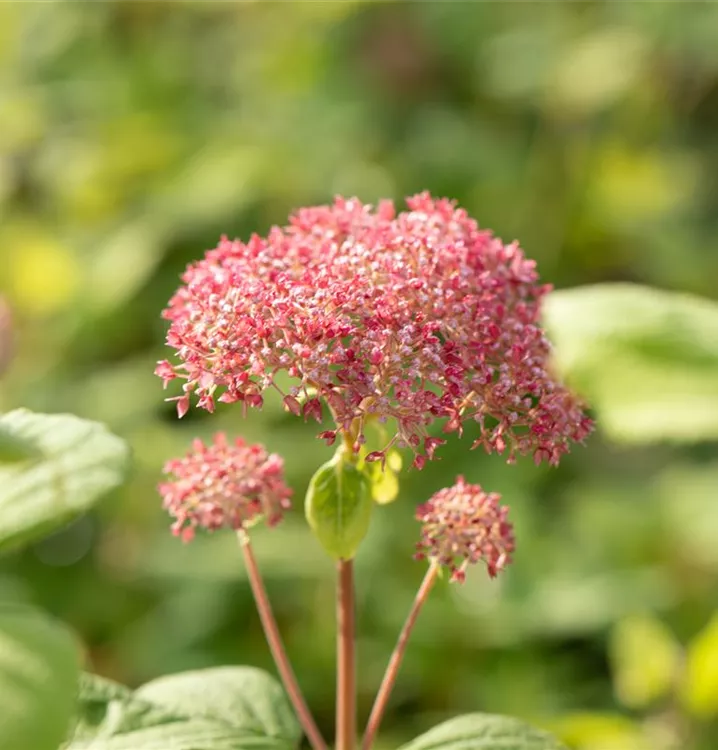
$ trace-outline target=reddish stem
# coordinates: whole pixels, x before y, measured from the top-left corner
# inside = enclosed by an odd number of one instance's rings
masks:
[[[339,560],[337,568],[338,572],[337,585],[337,700],[336,723],[336,750],[354,750],[356,742],[356,682],[355,659],[355,605],[353,564],[352,560]]]
[[[370,750],[375,739],[397,677],[408,643],[410,636],[418,616],[437,578],[439,565],[432,561],[421,584],[390,659],[372,709],[367,725],[362,743],[362,750]]]
[[[247,535],[241,532],[238,535],[246,566],[251,587],[267,641],[282,681],[302,727],[311,745],[314,750],[327,750],[327,746],[314,720],[302,693],[284,647],[262,578]]]

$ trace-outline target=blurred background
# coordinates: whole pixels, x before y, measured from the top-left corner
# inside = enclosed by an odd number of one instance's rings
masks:
[[[244,238],[285,220],[290,209],[347,194],[371,202],[427,190],[457,200],[506,241],[518,238],[546,279],[560,288],[608,280],[626,280],[718,297],[718,3],[342,2],[73,2],[0,4],[0,291],[12,309],[17,348],[0,384],[0,407],[72,412],[107,423],[132,443],[136,464],[130,484],[66,530],[0,563],[0,597],[30,599],[63,619],[81,634],[92,670],[134,686],[162,673],[232,662],[272,668],[233,537],[222,534],[185,546],[171,536],[155,490],[163,461],[218,429],[260,440],[284,456],[299,499],[314,468],[330,454],[315,433],[272,401],[245,421],[237,408],[222,406],[213,417],[194,409],[180,424],[151,370],[165,356],[162,311],[184,267],[225,234]],[[358,559],[361,712],[364,717],[423,570],[411,557],[418,530],[412,507],[460,473],[505,496],[517,527],[518,549],[513,569],[495,583],[473,574],[465,586],[439,586],[420,620],[384,726],[382,750],[390,750],[444,717],[473,710],[513,713],[553,729],[579,750],[710,750],[718,747],[716,695],[691,715],[655,687],[655,680],[672,680],[679,647],[705,631],[718,598],[718,467],[715,445],[630,447],[615,445],[599,433],[553,470],[468,452],[469,439],[451,441],[422,473],[404,473],[399,501],[376,512],[368,541]],[[299,500],[297,511],[275,532],[257,534],[256,549],[297,671],[327,735],[333,727],[333,569],[305,528]],[[718,650],[710,668],[718,680]]]

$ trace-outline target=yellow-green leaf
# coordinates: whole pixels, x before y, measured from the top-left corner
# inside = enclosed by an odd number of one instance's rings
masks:
[[[639,724],[628,718],[619,714],[591,712],[575,712],[561,717],[552,724],[551,729],[559,738],[577,750],[655,750]]]
[[[708,718],[718,713],[718,613],[716,613],[707,626],[692,642],[688,647],[685,676],[683,683],[681,696],[683,704],[690,713],[701,718]]]
[[[668,695],[671,691],[680,666],[681,654],[679,645],[669,630],[660,622],[654,618],[646,615],[634,615],[624,619],[615,627],[611,636],[609,650],[613,671],[615,691],[619,700],[625,705],[632,708],[642,708]]]

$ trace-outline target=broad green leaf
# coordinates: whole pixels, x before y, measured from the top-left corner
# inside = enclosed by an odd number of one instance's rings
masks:
[[[718,714],[718,614],[715,614],[705,629],[688,645],[685,675],[681,693],[682,702],[690,713],[701,718],[708,718]]]
[[[63,750],[288,750],[297,746],[280,739],[243,733],[212,721],[197,719],[189,721],[181,721],[138,729],[129,733],[107,737],[74,741]]]
[[[78,742],[95,738],[107,738],[132,732],[138,729],[177,721],[177,717],[168,710],[157,707],[150,703],[137,699],[129,688],[99,676],[83,673],[80,678],[78,700],[79,705],[73,739]]]
[[[547,298],[544,309],[544,323],[555,346],[555,363],[559,373],[584,394],[597,413],[600,426],[615,440],[637,444],[665,440],[688,442],[718,438],[718,304],[698,297],[623,283],[588,286],[554,293]]]
[[[5,426],[0,425],[0,464],[5,463],[14,463],[28,461],[35,459],[40,455],[39,451],[35,445],[29,441],[15,434]]]
[[[680,667],[681,657],[680,647],[668,629],[656,619],[648,616],[634,615],[621,621],[612,632],[609,648],[616,693],[622,703],[631,708],[643,708],[655,701],[665,697],[671,692]]]
[[[0,711],[0,746],[5,750],[56,750],[65,736],[74,710],[79,664],[79,653],[74,637],[62,626],[32,609],[0,608],[0,693],[2,704]]]
[[[0,464],[0,551],[37,539],[86,511],[104,494],[122,483],[128,466],[129,451],[125,442],[107,431],[103,425],[68,415],[44,415],[20,409],[0,416],[0,428],[6,435],[37,454],[33,460],[19,463]]]
[[[567,750],[555,737],[514,718],[497,715],[475,713],[454,718],[435,727],[402,747],[401,750]]]
[[[295,743],[300,739],[301,733],[291,708],[280,685],[267,673],[253,667],[221,667],[166,676],[150,682],[135,691],[134,696],[182,715],[200,716],[223,722],[230,726],[261,735],[280,738]]]
[[[282,689],[272,677],[258,669],[247,667],[223,667],[170,675],[148,683],[133,692],[122,686],[99,677],[84,676],[81,682],[80,697],[80,717],[69,750],[216,750],[291,750],[299,745],[301,731]]]
[[[343,453],[338,453],[335,457],[319,468],[310,481],[306,496],[305,509],[308,522],[324,549],[335,559],[350,559],[354,557],[359,545],[368,531],[372,507],[371,485],[367,473],[343,458]]]

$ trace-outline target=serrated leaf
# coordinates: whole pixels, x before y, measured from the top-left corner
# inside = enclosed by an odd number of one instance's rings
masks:
[[[609,650],[616,694],[622,703],[631,708],[643,708],[671,693],[680,666],[681,658],[680,646],[667,628],[655,618],[641,615],[635,615],[620,621],[611,634]]]
[[[68,415],[35,414],[23,408],[0,416],[0,429],[36,453],[32,461],[0,465],[0,552],[34,540],[61,526],[87,510],[106,493],[123,482],[129,463],[129,450],[125,442],[108,431],[103,425]]]
[[[133,692],[122,686],[99,677],[84,676],[81,682],[80,697],[80,720],[67,750],[213,750],[291,750],[299,744],[301,731],[282,689],[270,675],[252,667],[221,667],[166,676],[148,683]]]
[[[350,559],[354,557],[359,545],[368,531],[372,509],[371,484],[366,473],[339,454],[319,468],[310,481],[305,502],[305,511],[308,523],[325,550],[335,559]]]
[[[454,718],[435,727],[402,747],[401,750],[567,750],[555,737],[515,718],[491,714],[475,713]]]
[[[560,374],[581,391],[598,414],[599,425],[615,440],[630,443],[643,443],[664,440],[688,442],[718,438],[718,304],[698,297],[629,284],[600,284],[552,293],[547,297],[544,308],[544,323],[554,344],[555,364]]]
[[[0,608],[0,694],[3,698],[0,713],[0,746],[5,750],[56,750],[66,735],[75,703],[76,686],[79,670],[79,655],[77,645],[71,634],[60,624],[31,609]]]
[[[715,614],[707,626],[689,645],[687,650],[685,675],[681,693],[682,702],[687,710],[693,715],[702,718],[709,718],[718,714],[718,614]]]
[[[99,676],[83,673],[80,678],[78,696],[79,708],[73,736],[75,741],[112,737],[139,729],[177,721],[178,717],[167,710],[136,698],[130,689],[120,684]]]
[[[297,742],[301,735],[296,719],[280,685],[267,672],[251,667],[221,667],[182,673],[163,677],[146,684],[135,691],[134,697],[165,708],[181,715],[199,716],[218,721],[245,731]]]

